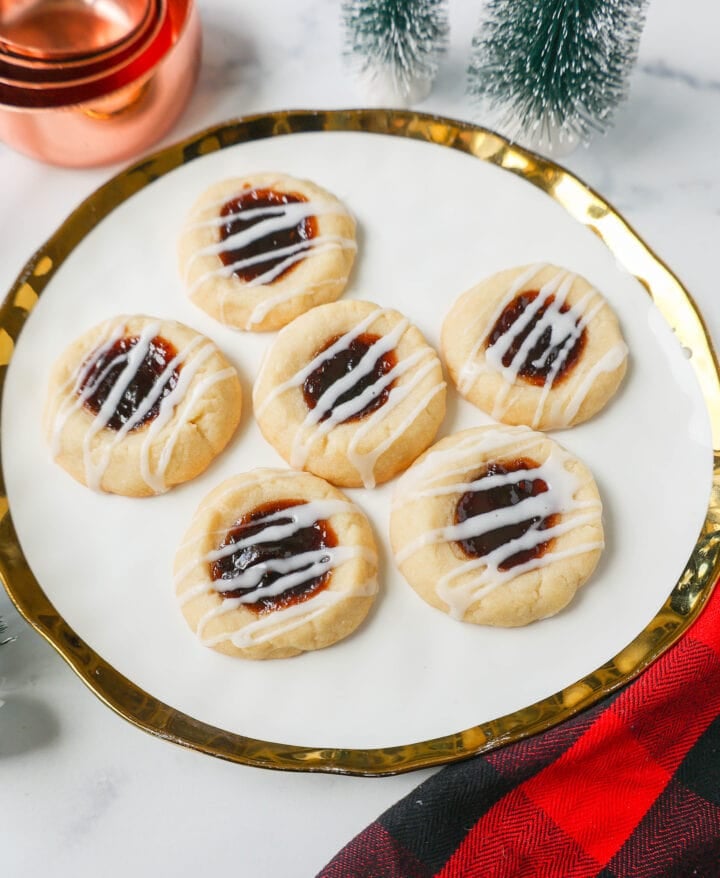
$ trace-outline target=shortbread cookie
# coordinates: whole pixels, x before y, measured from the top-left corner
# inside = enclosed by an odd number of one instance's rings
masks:
[[[377,555],[371,528],[364,514],[337,489],[310,474],[276,469],[259,469],[231,478],[212,491],[200,505],[175,557],[176,589],[184,616],[204,645],[230,655],[254,659],[282,658],[331,645],[349,635],[365,619],[377,592]]]
[[[611,399],[626,372],[627,350],[614,313],[600,294],[584,279],[564,269],[549,265],[538,265],[502,271],[469,290],[456,301],[445,320],[442,332],[442,351],[453,381],[463,396],[496,419],[511,424],[525,424],[540,430],[567,427],[589,419]]]
[[[594,570],[603,548],[602,507],[597,488],[588,469],[553,440],[528,428],[501,425],[473,428],[443,439],[425,453],[400,479],[395,493],[391,515],[390,536],[395,559],[405,578],[425,601],[461,621],[498,626],[519,626],[553,615],[566,606]]]
[[[255,384],[253,396],[256,417],[264,435],[293,468],[308,470],[338,485],[372,487],[387,480],[407,467],[433,440],[445,413],[445,385],[439,358],[416,328],[398,312],[367,302],[346,300],[313,309],[282,330],[268,351]]]
[[[52,371],[45,417],[46,428],[55,460],[77,480],[95,490],[131,496],[146,496],[161,493],[200,474],[228,443],[239,422],[241,407],[241,388],[238,375],[212,341],[183,324],[144,316],[121,316],[109,320],[85,333],[64,352]]]
[[[191,210],[179,247],[180,266],[192,300],[213,317],[235,328],[258,331],[278,329],[309,308],[337,299],[345,287],[356,253],[355,220],[336,197],[313,183],[279,174],[266,173],[220,182],[205,192]]]

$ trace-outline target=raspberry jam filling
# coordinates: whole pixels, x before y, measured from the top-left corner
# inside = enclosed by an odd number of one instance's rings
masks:
[[[502,485],[466,492],[458,501],[455,513],[455,523],[459,524],[480,515],[515,506],[525,499],[546,493],[550,488],[542,478],[532,478],[525,474],[515,481],[511,480]],[[524,519],[521,512],[518,520],[457,542],[465,555],[472,558],[483,557],[514,540],[519,540],[532,530],[541,531],[552,527],[557,523],[558,515],[554,514],[546,517],[535,516]],[[498,569],[505,571],[540,557],[548,550],[552,539],[514,553],[498,564]],[[539,464],[529,459],[521,458],[509,462],[491,463],[479,481],[494,476],[503,476],[519,471],[536,469]]]
[[[352,340],[347,347],[322,362],[306,379],[303,385],[304,400],[309,409],[314,409],[323,395],[327,391],[337,382],[351,375],[357,368],[360,362],[370,349],[382,337],[369,333],[363,333]],[[392,350],[378,355],[371,369],[355,380],[348,382],[349,386],[328,405],[320,418],[321,422],[329,418],[336,408],[357,398],[367,390],[379,382],[381,378],[392,370],[397,363],[396,353]],[[344,423],[360,420],[380,408],[387,400],[394,384],[394,380],[378,389],[361,408],[354,410],[339,422]],[[316,356],[329,348],[337,342],[340,336],[336,336],[328,341]]]
[[[553,320],[553,312],[547,313],[554,300],[554,296],[548,296],[528,321],[521,321],[523,327],[515,330],[514,326],[539,295],[539,291],[526,291],[515,297],[505,308],[495,323],[487,339],[486,347],[490,348],[507,334],[511,334],[511,343],[502,356],[502,364],[507,368],[517,368],[517,374],[533,385],[544,385],[552,373],[552,383],[556,384],[570,372],[582,353],[586,342],[586,333],[584,328],[578,333],[576,328],[580,318],[572,323],[566,320]],[[555,313],[554,317],[568,313],[571,307],[564,303]],[[515,361],[523,348],[523,359],[518,365]],[[525,350],[526,342],[532,333],[533,337],[529,343],[529,349]]]
[[[220,557],[209,565],[213,582],[227,583],[234,580],[244,580],[244,584],[236,588],[220,589],[224,598],[239,598],[268,589],[265,593],[243,605],[259,614],[289,607],[306,601],[328,585],[332,574],[330,569],[318,575],[312,575],[312,568],[324,560],[326,564],[331,558],[322,555],[322,549],[337,547],[338,539],[330,523],[322,518],[307,525],[299,523],[292,510],[305,505],[305,501],[290,499],[262,504],[243,516],[228,532],[219,547]],[[298,557],[306,553],[321,553],[306,563]],[[222,549],[237,546],[237,550],[223,553]],[[285,510],[288,515],[277,515]],[[288,582],[285,588],[280,580]]]
[[[128,374],[130,354],[140,341],[139,335],[120,338],[107,349],[92,354],[84,366],[84,373],[77,390],[78,394],[87,393],[83,401],[85,408],[97,416],[106,408],[114,396],[118,382],[122,380],[123,388],[104,426],[117,431],[132,420],[131,430],[137,430],[157,417],[163,400],[178,384],[180,369],[179,363],[168,371],[168,366],[177,355],[177,351],[172,343],[158,335],[150,340],[143,358],[137,363],[132,373]]]
[[[219,215],[227,219],[219,229],[222,242],[260,225],[255,234],[243,235],[243,243],[236,247],[231,240],[219,255],[224,265],[235,266],[232,273],[242,281],[250,282],[280,267],[284,263],[288,264],[264,282],[271,283],[285,276],[303,259],[309,248],[305,243],[317,236],[317,221],[315,216],[304,217],[298,222],[281,220],[286,216],[285,205],[303,203],[308,200],[298,193],[282,193],[269,189],[249,188],[237,197],[223,205]],[[264,232],[260,224],[266,224],[269,230]]]

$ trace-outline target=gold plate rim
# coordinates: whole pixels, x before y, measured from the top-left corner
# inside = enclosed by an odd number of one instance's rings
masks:
[[[0,485],[0,578],[16,608],[32,627],[47,640],[97,697],[121,717],[150,734],[210,755],[245,765],[283,770],[371,776],[390,775],[459,761],[542,732],[582,711],[636,677],[683,635],[707,603],[720,571],[720,373],[717,357],[700,313],[685,287],[613,207],[572,173],[482,127],[462,121],[409,111],[377,109],[297,110],[255,114],[213,126],[138,161],[109,180],[82,202],[27,262],[0,307],[0,402],[14,345],[37,300],[62,262],[84,237],[118,205],[161,176],[201,156],[247,141],[311,131],[354,131],[412,138],[459,150],[516,174],[546,193],[578,221],[599,236],[621,265],[643,285],[687,352],[709,413],[713,451],[712,485],[705,520],[686,567],[659,612],[623,650],[591,674],[551,696],[505,716],[456,733],[406,745],[368,749],[308,747],[265,741],[219,730],[161,702],[122,675],[85,644],[53,607],[29,568],[14,528],[3,476]]]

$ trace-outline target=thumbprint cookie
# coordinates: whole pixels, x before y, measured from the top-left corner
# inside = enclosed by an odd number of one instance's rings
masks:
[[[445,385],[439,358],[420,333],[401,313],[368,302],[345,300],[318,307],[298,318],[280,332],[264,358],[253,391],[255,415],[265,437],[293,468],[311,471],[339,486],[372,488],[404,470],[433,440],[445,413]]]
[[[279,174],[264,173],[217,183],[205,192],[192,208],[180,240],[179,253],[180,267],[193,302],[222,323],[243,330],[262,331],[278,329],[309,308],[337,299],[345,288],[356,252],[355,221],[346,208],[336,197],[313,183]]]
[[[310,474],[285,470],[259,469],[229,479],[213,490],[200,505],[175,557],[176,592],[187,622],[203,644],[225,654],[252,659],[282,658],[329,646],[351,634],[365,618],[377,594],[377,552],[367,517],[336,488]]]
[[[445,320],[442,331],[442,351],[453,381],[462,395],[479,408],[504,423],[527,425],[540,430],[568,427],[587,420],[605,406],[616,391],[626,371],[627,351],[615,314],[600,293],[578,275],[551,265],[538,265],[502,271],[467,291],[456,301]]]
[[[469,429],[443,439],[426,452],[398,481],[391,514],[390,535],[394,557],[404,577],[426,602],[459,620],[479,624],[516,627],[553,615],[566,606],[594,570],[604,546],[601,501],[594,481],[586,466],[545,435],[527,428],[500,425]]]
[[[130,496],[147,496],[161,493],[200,474],[228,443],[238,424],[241,411],[241,386],[237,373],[212,341],[183,324],[144,316],[117,316],[90,330],[68,347],[52,369],[45,415],[46,430],[55,460],[74,478],[94,490]]]

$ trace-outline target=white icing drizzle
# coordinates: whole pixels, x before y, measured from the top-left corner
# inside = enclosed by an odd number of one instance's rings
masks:
[[[339,278],[333,277],[314,282],[311,286],[293,285],[286,287],[284,291],[272,296],[268,296],[256,305],[246,323],[244,328],[249,331],[256,325],[262,322],[275,307],[298,296],[311,294],[324,287],[337,285]],[[223,302],[223,317],[225,312]]]
[[[579,409],[599,375],[605,372],[611,372],[620,367],[628,355],[627,345],[621,341],[608,350],[586,373],[579,376],[576,380],[569,400],[563,411],[561,424],[565,426],[569,425]]]
[[[186,226],[186,231],[206,227],[219,229],[227,223],[240,218],[249,220],[260,218],[254,225],[197,250],[185,264],[186,282],[193,262],[202,256],[219,256],[223,253],[244,248],[271,234],[292,229],[309,217],[325,215],[349,215],[341,205],[316,201],[299,202],[251,208],[223,216],[218,216]],[[246,289],[270,284],[287,269],[311,255],[338,249],[358,249],[355,240],[336,235],[321,234],[285,247],[274,249],[224,265],[219,259],[217,267],[200,275],[188,288],[191,298],[205,282],[214,277],[229,278],[237,271],[282,257],[282,261],[255,278],[244,282]],[[256,305],[246,325],[248,329],[261,322],[275,306],[296,296],[308,292],[306,287],[296,285],[289,289],[267,298]],[[337,283],[344,279],[339,275],[314,284],[312,288]],[[224,290],[220,306],[224,320],[229,290]],[[209,208],[218,208],[233,199],[229,198]],[[258,189],[242,190],[241,195],[246,195]]]
[[[563,349],[571,350],[572,343],[580,334],[572,319],[574,315],[572,309],[561,316],[559,310],[565,299],[574,278],[561,273],[540,288],[539,293],[507,331],[497,342],[485,350],[485,360],[493,370],[502,374],[505,379],[505,383],[497,395],[492,413],[493,417],[499,420],[506,409],[507,398],[530,352],[547,328],[550,328],[552,338],[560,335],[560,341],[564,337],[563,332],[567,334],[567,340]],[[503,365],[503,356],[509,351],[517,336],[521,334],[532,321],[550,297],[555,297],[518,349],[509,366]],[[543,392],[547,393],[551,387],[554,376],[551,370],[544,383]],[[530,425],[535,426],[539,423],[537,410]]]
[[[372,372],[378,359],[393,350],[409,325],[408,321],[404,319],[392,330],[372,343],[352,371],[343,375],[331,385],[327,389],[317,400],[314,408],[309,410],[304,420],[294,435],[290,461],[292,467],[302,469],[313,444],[345,420],[357,414],[374,399],[378,397],[391,382],[390,373],[381,376],[360,393],[341,404],[335,405],[336,401],[344,394],[349,391],[363,378]],[[397,377],[413,365],[406,360],[392,368]]]
[[[396,552],[396,562],[400,565],[426,546],[472,539],[499,528],[514,525],[537,516],[541,520],[553,515],[560,515],[559,523],[545,529],[531,526],[525,534],[498,547],[484,556],[461,562],[438,580],[436,590],[454,618],[462,619],[469,606],[499,586],[530,570],[542,568],[561,559],[600,549],[605,545],[602,540],[588,542],[562,549],[546,551],[540,556],[505,570],[500,569],[509,558],[599,519],[602,509],[600,500],[575,500],[579,485],[576,476],[564,466],[568,456],[557,445],[539,467],[467,481],[467,472],[478,467],[472,463],[491,454],[501,459],[504,451],[517,458],[529,454],[544,438],[521,428],[509,435],[504,431],[491,431],[469,436],[453,447],[432,451],[400,480],[394,505],[396,508],[423,498],[451,495],[461,496],[469,491],[484,490],[515,483],[524,478],[544,480],[550,489],[545,493],[525,498],[513,506],[501,508],[469,518],[462,522],[430,530],[409,542]]]
[[[253,521],[253,525],[272,525],[273,522],[290,518],[290,522],[281,525],[267,526],[258,533],[211,552],[207,557],[208,561],[213,562],[232,555],[239,550],[263,543],[290,538],[299,530],[310,527],[318,521],[328,518],[335,514],[355,512],[353,505],[349,501],[326,500],[317,500],[281,510],[261,517]]]
[[[603,301],[594,288],[564,312],[562,310],[576,275],[561,270],[541,287],[537,295],[502,336],[493,345],[486,347],[490,332],[503,312],[545,266],[532,266],[515,280],[490,317],[483,321],[483,326],[459,372],[458,387],[463,394],[467,394],[475,381],[485,372],[493,371],[502,375],[505,380],[495,398],[492,416],[501,420],[508,407],[510,393],[530,352],[542,336],[549,330],[550,338],[544,353],[531,362],[534,367],[543,368],[554,348],[556,352],[555,359],[545,378],[531,424],[535,428],[541,423],[552,387],[573,347],[603,305]],[[576,370],[574,391],[568,401],[554,401],[553,416],[560,425],[568,425],[581,406],[599,374],[620,367],[627,353],[624,343],[619,343],[589,369]],[[502,358],[508,353],[515,341],[533,321],[542,308],[546,309],[520,346],[507,367]]]
[[[505,296],[488,319],[477,318],[468,331],[473,336],[477,335],[476,339],[466,360],[460,370],[458,378],[458,388],[463,393],[467,393],[478,374],[484,371],[483,364],[478,358],[489,333],[506,307],[512,302],[515,297],[533,278],[542,269],[541,265],[533,265],[520,275],[511,286]]]
[[[230,367],[210,374],[197,382],[193,381],[202,366],[215,350],[214,345],[202,336],[196,336],[168,362],[161,373],[156,376],[150,391],[119,430],[111,430],[110,439],[100,443],[93,441],[107,427],[123,395],[147,356],[153,339],[160,333],[160,321],[149,322],[139,333],[137,342],[126,353],[114,358],[90,381],[83,385],[98,360],[126,335],[126,322],[123,318],[117,321],[107,321],[100,333],[101,343],[87,349],[81,358],[81,364],[58,393],[58,404],[51,428],[51,445],[53,456],[57,457],[61,449],[63,432],[70,416],[83,407],[113,367],[125,357],[126,363],[111,390],[83,436],[83,463],[86,485],[100,492],[103,477],[114,451],[159,401],[158,415],[145,426],[140,451],[140,470],[142,479],[154,493],[164,493],[168,488],[164,478],[177,440],[184,426],[190,421],[197,403],[212,385],[233,376],[236,372]],[[175,422],[170,434],[164,439],[157,465],[153,471],[151,457],[153,447],[160,434],[174,418]],[[177,385],[161,399],[164,386],[177,368],[179,372]]]
[[[371,414],[364,423],[360,425],[353,435],[348,445],[347,456],[360,475],[363,485],[367,488],[374,488],[376,483],[375,474],[375,467],[382,454],[396,441],[397,437],[403,434],[426,408],[434,397],[445,388],[445,382],[439,382],[423,396],[388,437],[367,451],[360,452],[358,447],[360,443],[382,419],[388,416],[392,410],[401,404],[436,366],[435,359],[432,351],[422,351],[423,356],[431,355],[427,363],[416,372],[410,382],[393,388],[383,406]],[[414,355],[406,359],[411,360]]]
[[[85,396],[81,391],[82,386],[87,376],[94,366],[94,361],[88,361],[89,350],[82,355],[81,365],[58,390],[57,398],[60,402],[56,409],[50,433],[51,450],[53,458],[57,458],[61,450],[61,439],[66,422],[73,413],[83,405]],[[97,358],[102,357],[123,336],[124,326],[120,324],[115,325],[109,320],[99,328],[98,337]],[[104,379],[112,363],[96,378],[93,388]],[[88,395],[93,391],[88,387]]]
[[[221,597],[221,602],[205,613],[198,623],[197,633],[204,645],[211,646],[230,639],[236,647],[242,648],[261,643],[314,619],[347,596],[342,593],[325,588],[307,600],[290,606],[264,613],[238,631],[208,637],[203,633],[210,621],[244,605],[256,603],[264,598],[277,596],[289,589],[330,572],[355,559],[363,559],[374,565],[378,560],[374,550],[361,546],[335,546],[300,553],[285,559],[273,559],[253,565],[231,579],[213,581],[208,573],[213,562],[251,546],[292,537],[297,532],[335,514],[360,514],[355,506],[347,501],[331,500],[313,500],[260,517],[252,524],[266,524],[265,528],[254,534],[199,556],[176,575],[176,587],[180,592],[179,599],[181,606],[200,595],[215,592]],[[277,572],[282,575],[271,583],[239,597],[225,597],[223,593],[256,586],[266,572]],[[377,578],[373,576],[353,592],[353,596],[373,596],[378,590]],[[194,576],[199,566],[201,575],[197,583],[181,591],[182,583],[190,576]]]
[[[470,606],[504,583],[522,574],[542,567],[548,564],[603,548],[604,544],[601,540],[575,545],[565,550],[548,552],[539,557],[505,571],[499,571],[497,576],[493,575],[491,567],[486,567],[477,577],[462,584],[452,584],[452,580],[471,572],[479,566],[469,562],[438,580],[437,593],[448,605],[450,614],[453,618],[462,619],[465,613]],[[572,526],[588,523],[591,519],[589,515]],[[548,537],[554,535],[549,528],[544,534]],[[485,563],[490,559],[490,555],[485,557]]]
[[[412,372],[409,380],[392,388],[383,404],[357,425],[349,441],[347,455],[367,489],[376,486],[375,467],[380,457],[409,427],[426,408],[433,397],[443,390],[445,382],[441,381],[433,386],[384,440],[367,450],[359,449],[363,440],[405,400],[437,366],[433,349],[423,347],[397,362],[390,371],[380,376],[358,395],[334,407],[336,401],[372,371],[377,360],[394,349],[409,327],[409,322],[403,318],[394,328],[371,344],[354,369],[333,383],[319,398],[295,432],[291,446],[290,465],[296,468],[303,468],[314,443],[348,419],[357,414],[394,382]],[[255,399],[256,417],[260,417],[270,404],[290,389],[301,387],[309,376],[325,362],[330,360],[371,327],[388,310],[378,308],[365,317],[286,381],[276,386],[262,401]],[[261,367],[256,387],[260,384],[267,359]]]
[[[507,429],[489,430],[479,434],[471,432],[457,440],[450,448],[434,448],[402,475],[397,484],[392,505],[397,507],[425,496],[434,496],[436,491],[440,492],[437,482],[445,483],[455,476],[466,476],[469,470],[476,469],[478,456],[501,457],[512,442],[514,457],[531,455],[534,448],[538,447],[544,439],[542,435],[524,427],[517,427],[508,434]],[[464,478],[457,486],[465,484]]]
[[[324,362],[349,346],[352,341],[366,331],[369,327],[378,317],[387,312],[378,308],[360,321],[351,329],[325,350],[315,356],[312,360],[299,370],[289,379],[275,387],[265,398],[262,402],[258,399],[254,400],[256,415],[259,418],[273,401],[292,388],[301,386],[310,375]],[[260,369],[255,387],[259,386],[271,357],[266,353]]]
[[[602,307],[602,301],[597,301],[593,308],[583,315],[578,322],[568,329],[567,339],[563,342],[563,335],[555,342],[553,336],[544,354],[532,364],[542,369],[549,356],[554,345],[562,345],[558,351],[556,358],[547,374],[532,422],[532,426],[537,426],[540,422],[550,391],[555,381],[572,349],[573,345],[596,314]],[[591,297],[593,293],[588,293],[575,307],[579,310],[583,309],[586,300]],[[556,307],[554,301],[548,309]]]
[[[197,250],[189,261],[188,266],[196,259],[204,255],[219,255],[223,252],[242,249],[273,233],[291,230],[305,220],[313,216],[324,215],[344,215],[345,211],[333,206],[314,201],[305,201],[244,209],[224,216],[218,216],[189,226],[188,230],[206,227],[219,228],[238,219],[250,221],[256,219],[261,220],[251,226],[233,234],[222,240]],[[256,264],[267,260],[269,254],[259,254],[250,261],[244,262],[242,266]],[[279,255],[278,251],[272,251],[272,255]]]
[[[343,594],[326,590],[318,593],[310,600],[290,606],[267,615],[262,616],[235,632],[219,634],[213,637],[204,637],[202,633],[210,619],[221,614],[221,608],[230,602],[225,600],[220,607],[207,613],[199,622],[198,633],[203,644],[212,647],[223,641],[230,640],[237,648],[245,648],[268,641],[272,638],[280,636],[313,620],[344,599]],[[356,596],[373,596],[377,591],[377,581],[374,577],[361,588],[355,591]]]
[[[232,479],[224,490],[212,493],[212,505],[222,506],[226,503],[228,498],[246,489],[257,485],[258,478],[276,475],[276,471],[271,469],[259,468],[244,477],[239,476]],[[224,538],[227,532],[227,527],[211,531],[200,532],[190,541],[186,542],[187,547],[204,540],[208,537],[217,538],[219,542]],[[189,565],[174,574],[176,586],[182,582],[196,565],[197,561],[193,560]],[[305,473],[287,470],[283,474],[283,479],[294,479],[307,477]],[[336,511],[341,512],[346,510],[344,504],[348,501],[322,501],[323,503],[338,502],[344,505],[336,507]],[[326,516],[333,514],[331,510],[335,507],[327,507]],[[348,504],[348,511],[356,511]],[[289,489],[288,493],[292,493],[295,489]],[[200,511],[205,506],[201,503]]]

